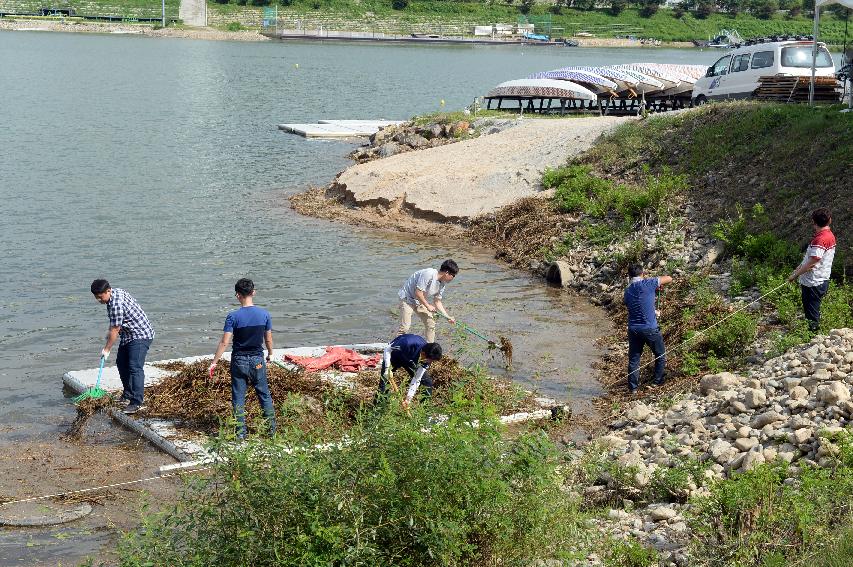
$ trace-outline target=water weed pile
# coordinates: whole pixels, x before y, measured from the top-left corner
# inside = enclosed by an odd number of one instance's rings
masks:
[[[115,406],[114,400],[109,396],[105,396],[100,398],[88,398],[82,401],[77,404],[77,414],[74,420],[65,432],[64,437],[70,440],[78,440],[82,438],[83,432],[88,421],[95,413]]]

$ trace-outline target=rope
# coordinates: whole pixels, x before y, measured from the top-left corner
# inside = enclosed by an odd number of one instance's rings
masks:
[[[696,331],[694,335],[680,343],[670,350],[665,350],[663,354],[654,358],[650,361],[638,367],[637,372],[654,363],[659,359],[664,357],[670,352],[679,350],[688,343],[703,335],[712,329],[738,313],[745,310],[752,304],[760,301],[766,297],[774,293],[789,283],[786,281],[758,298],[746,304],[703,330]],[[631,373],[627,373],[624,378],[629,378]]]
[[[106,485],[52,494],[8,501],[0,504],[0,508],[11,504],[29,502],[62,497],[112,488],[136,484],[153,480],[167,478],[191,472],[198,472],[212,468],[212,465],[185,471],[181,471],[164,475],[161,475],[128,481]]]

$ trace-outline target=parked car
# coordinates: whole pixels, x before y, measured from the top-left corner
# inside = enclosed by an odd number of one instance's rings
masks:
[[[783,40],[774,41],[749,42],[736,48],[709,67],[705,76],[697,80],[693,88],[692,97],[694,104],[703,104],[711,100],[750,98],[759,86],[759,78],[763,76],[781,75],[792,76],[811,76],[812,50],[815,43],[811,40]],[[819,43],[816,62],[816,76],[834,76],[835,67],[831,56],[824,43]]]

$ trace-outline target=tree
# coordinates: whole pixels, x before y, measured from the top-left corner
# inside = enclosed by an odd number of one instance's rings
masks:
[[[535,0],[522,0],[519,7],[519,11],[524,14],[528,14],[532,8],[535,4]]]
[[[571,7],[580,10],[587,11],[592,11],[595,7],[595,0],[571,0]]]
[[[697,7],[696,14],[699,19],[704,19],[716,12],[716,3],[712,0],[699,0]]]
[[[687,11],[686,7],[685,7],[683,2],[675,5],[672,10],[673,17],[677,19],[681,19]]]
[[[664,0],[638,0],[637,5],[639,8],[639,12],[642,17],[650,17],[654,15],[658,10],[663,1]]]
[[[730,14],[735,16],[737,15],[746,8],[746,0],[720,0],[719,5],[722,10]]]
[[[750,10],[752,14],[761,19],[771,19],[773,15],[779,9],[778,0],[754,0],[750,7]]]
[[[617,16],[622,13],[628,4],[627,0],[609,0],[609,10],[612,15]]]

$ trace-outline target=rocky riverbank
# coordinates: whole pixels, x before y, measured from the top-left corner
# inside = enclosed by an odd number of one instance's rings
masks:
[[[709,485],[752,469],[764,463],[782,462],[791,464],[787,484],[795,484],[800,466],[830,468],[838,465],[840,450],[838,435],[849,434],[853,407],[853,329],[836,329],[765,363],[755,370],[735,373],[726,372],[702,376],[697,392],[689,393],[669,404],[649,404],[639,401],[628,404],[622,417],[609,425],[610,432],[595,443],[615,466],[584,489],[583,498],[589,500],[631,502],[642,501],[652,481],[665,470],[682,468],[688,461],[694,463],[693,474],[675,489],[667,500],[611,509],[606,518],[598,519],[595,525],[607,533],[621,539],[634,538],[660,551],[664,565],[695,565],[700,561],[689,557],[687,547],[692,535],[684,517],[692,510],[688,499],[708,495]],[[578,459],[584,452],[579,450],[574,454]]]

